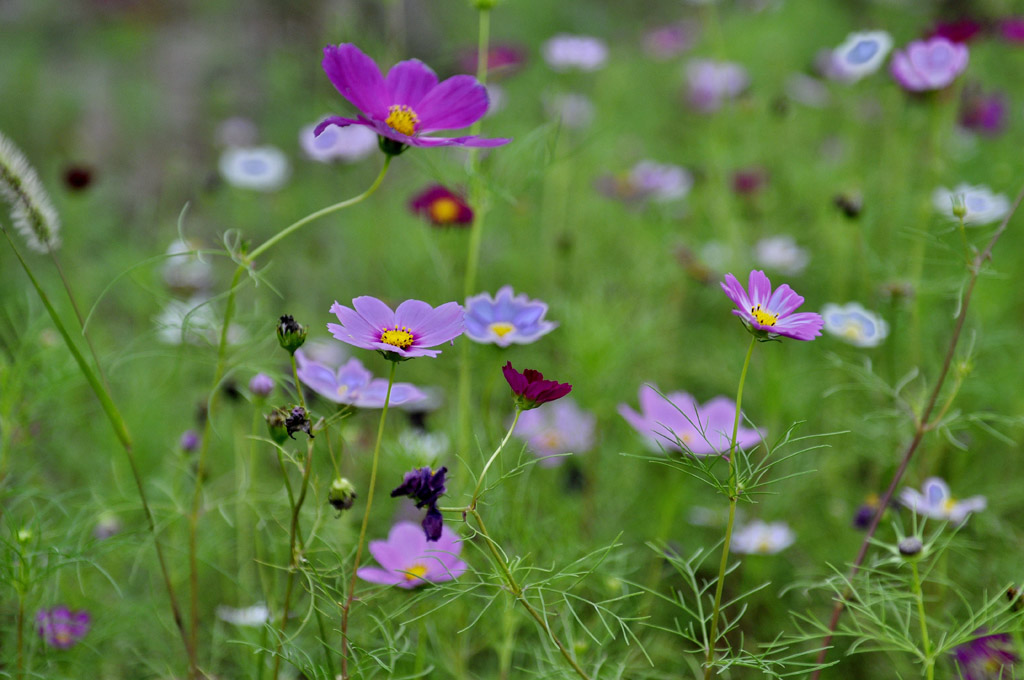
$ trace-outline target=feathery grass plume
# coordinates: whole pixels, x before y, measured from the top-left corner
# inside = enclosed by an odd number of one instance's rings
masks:
[[[57,213],[35,170],[15,144],[0,132],[0,194],[10,204],[12,224],[25,238],[30,249],[43,253],[56,249],[60,244],[58,235],[60,223]]]

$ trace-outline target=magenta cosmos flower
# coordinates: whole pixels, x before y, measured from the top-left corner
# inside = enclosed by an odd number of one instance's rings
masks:
[[[91,616],[87,611],[72,611],[63,605],[47,610],[42,610],[37,613],[36,620],[38,634],[43,638],[48,645],[61,649],[67,649],[78,643],[87,633],[90,627]]]
[[[961,72],[965,71],[968,61],[968,48],[963,44],[953,43],[942,37],[935,37],[925,41],[914,41],[903,50],[894,52],[890,65],[890,71],[895,80],[906,90],[916,92],[942,89],[950,85]]]
[[[619,414],[646,439],[651,449],[658,450],[665,448],[680,450],[684,447],[690,453],[697,456],[729,453],[736,408],[735,402],[723,396],[717,397],[701,405],[689,393],[675,392],[663,395],[653,386],[646,384],[639,389],[640,414],[624,403],[619,406]],[[746,449],[756,446],[762,438],[759,432],[742,426],[743,420],[741,413],[741,425],[737,431],[737,447]]]
[[[474,214],[471,208],[462,196],[451,191],[441,185],[433,185],[415,196],[410,202],[409,207],[415,213],[420,215],[430,221],[433,226],[440,227],[467,227],[473,223]]]
[[[369,582],[411,589],[426,583],[436,583],[455,579],[467,570],[467,564],[458,558],[462,546],[459,537],[446,526],[442,528],[439,539],[429,544],[422,529],[413,522],[400,522],[392,527],[386,540],[370,541],[368,549],[381,567],[361,567],[357,573],[360,578]]]
[[[446,303],[434,308],[420,300],[406,300],[394,311],[380,300],[369,296],[361,296],[352,300],[354,310],[335,302],[331,309],[342,324],[328,324],[328,329],[336,339],[361,348],[381,351],[389,360],[399,361],[422,356],[436,357],[441,351],[428,348],[452,340],[462,334],[464,329],[464,312],[462,306],[455,302]]]
[[[760,339],[767,340],[782,336],[798,340],[809,341],[820,335],[823,324],[823,318],[817,313],[793,313],[804,301],[803,297],[797,294],[785,283],[772,292],[771,282],[763,271],[755,270],[749,274],[749,294],[732,274],[727,274],[721,286],[727,295],[738,307],[733,313],[741,318],[744,324]]]
[[[536,408],[545,403],[557,400],[568,394],[572,389],[572,385],[567,383],[559,383],[553,380],[545,380],[541,372],[531,369],[525,369],[522,374],[512,367],[511,362],[507,362],[503,369],[504,376],[510,387],[517,406],[521,411]]]
[[[451,146],[494,147],[509,143],[510,139],[485,139],[478,136],[467,136],[447,138],[422,136],[431,132],[468,127],[484,116],[488,108],[487,90],[470,75],[457,75],[440,82],[432,69],[416,59],[399,62],[384,77],[373,60],[351,43],[325,47],[323,67],[329,78],[338,90],[359,112],[356,118],[332,116],[321,122],[314,130],[317,135],[331,125],[361,125],[371,128],[383,139],[395,141],[399,146],[382,144],[382,148],[392,153],[399,153],[405,145],[421,147]]]

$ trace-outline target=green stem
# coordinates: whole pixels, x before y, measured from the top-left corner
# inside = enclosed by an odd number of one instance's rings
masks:
[[[198,665],[195,648],[190,642],[165,559],[161,542],[158,537],[156,526],[133,450],[132,440],[124,420],[108,392],[86,361],[83,355],[75,344],[48,297],[5,228],[0,228],[43,304],[62,339],[100,403],[126,455],[154,544],[165,587],[169,598],[173,617],[183,641],[188,659],[190,679],[198,677]]]
[[[470,502],[468,506],[469,511],[475,510],[477,503],[487,472],[505,446],[513,432],[517,424],[522,411],[518,406],[515,410],[514,418],[512,423],[501,442],[486,463],[479,477]]]
[[[960,215],[958,222],[958,226],[961,237],[964,250],[966,263],[970,266],[972,261],[972,259],[964,222],[964,217]]]
[[[388,380],[388,385],[384,404],[379,422],[377,436],[372,459],[371,474],[366,506],[362,522],[345,603],[342,609],[342,624],[341,629],[342,637],[341,674],[342,680],[348,680],[348,627],[350,610],[354,598],[358,567],[361,559],[373,500],[379,459],[379,455],[391,393],[397,366],[397,362],[392,362]]]
[[[24,596],[19,587],[18,593],[17,632],[17,639],[16,643],[17,647],[17,675],[19,679],[24,678],[24,654],[23,650],[24,608]]]
[[[59,276],[80,326],[81,332],[95,364],[99,379],[109,392],[110,387],[105,375],[97,352],[89,335],[86,331],[85,320],[81,312],[71,288],[70,283],[66,276],[55,251],[51,247],[48,251],[52,261]]]
[[[731,438],[728,462],[729,466],[729,514],[717,582],[706,658],[704,679],[710,680],[713,672],[714,653],[718,634],[718,624],[724,585],[739,493],[735,460],[736,446],[744,386],[756,338],[752,337],[748,349],[741,373],[737,393],[733,432]]]
[[[517,582],[488,532],[479,513],[476,509],[469,509],[477,523],[479,533],[483,536],[495,563],[502,573],[513,595],[537,622],[548,637],[552,641],[575,672],[584,680],[591,680],[587,674],[552,630],[546,620],[530,603],[525,596],[523,589]]]
[[[911,566],[913,577],[913,591],[915,596],[920,624],[923,650],[927,680],[934,680],[934,660],[932,653],[925,613],[923,596],[917,563],[916,560],[911,562]]]

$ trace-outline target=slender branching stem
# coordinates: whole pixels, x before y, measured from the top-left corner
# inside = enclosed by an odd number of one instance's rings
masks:
[[[80,326],[81,332],[95,364],[98,376],[108,391],[110,391],[110,387],[105,374],[97,352],[91,338],[86,330],[85,320],[81,312],[69,281],[66,276],[56,252],[53,248],[48,248],[48,252],[58,274]]]
[[[729,512],[721,558],[712,613],[710,634],[707,642],[708,646],[705,665],[704,680],[709,680],[713,673],[714,653],[718,635],[718,623],[732,537],[735,520],[737,501],[741,492],[739,488],[736,463],[736,447],[744,386],[756,339],[752,336],[741,373],[737,391],[735,417],[728,458],[729,470]]]
[[[1008,227],[1009,222],[1024,199],[1024,186],[1018,193],[1011,208],[989,241],[985,249],[976,255],[970,263],[968,282],[953,329],[943,363],[925,407],[916,422],[912,438],[906,449],[885,493],[881,499],[875,514],[862,542],[848,577],[850,581],[859,571],[879,523],[925,434],[932,426],[931,417],[954,359],[975,287],[983,266],[991,258],[994,247]],[[812,674],[811,680],[817,680],[827,656],[834,632],[845,607],[845,600],[849,596],[848,592],[836,599],[828,627],[816,660],[818,666]]]
[[[92,369],[71,337],[44,290],[18,249],[7,230],[0,228],[47,311],[53,323],[86,380],[99,401],[127,458],[147,522],[148,529],[153,538],[161,572],[172,610],[172,615],[185,647],[188,660],[190,678],[198,678],[198,666],[195,648],[190,642],[165,559],[162,544],[159,540],[156,525],[133,449],[132,439],[122,416],[108,391]]]
[[[934,680],[934,660],[929,637],[918,565],[916,559],[911,561],[911,566],[913,578],[912,585],[917,607],[918,616],[920,623],[922,643],[922,649],[926,671],[927,680]]]
[[[363,517],[345,603],[342,609],[342,621],[341,630],[342,636],[341,675],[343,680],[348,680],[348,628],[351,606],[354,598],[357,579],[357,573],[362,555],[374,494],[381,445],[397,363],[393,361],[390,369],[386,394],[384,404],[379,422],[377,436],[372,459],[371,474],[366,506]]]
[[[501,442],[486,463],[479,477],[468,507],[469,510],[475,510],[487,472],[505,446],[513,432],[517,424],[522,411],[517,406],[512,423]]]

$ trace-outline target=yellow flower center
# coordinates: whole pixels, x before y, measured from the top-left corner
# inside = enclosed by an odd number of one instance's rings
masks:
[[[396,131],[407,136],[412,136],[416,131],[416,127],[419,122],[419,119],[415,112],[408,105],[392,105],[389,109],[389,114],[385,121],[386,124]]]
[[[943,502],[942,507],[942,511],[947,514],[951,514],[957,502],[956,498],[950,497]]]
[[[404,349],[408,348],[414,341],[414,336],[407,327],[389,329],[385,327],[382,331],[380,338],[380,342]]]
[[[489,329],[500,338],[501,338],[515,330],[515,326],[513,324],[506,322],[494,322],[489,325]]]
[[[554,450],[560,448],[562,445],[562,438],[559,432],[550,429],[541,436],[541,440],[546,448]]]
[[[429,210],[431,218],[434,222],[441,224],[447,224],[455,221],[459,214],[460,210],[459,204],[453,199],[448,197],[443,197],[437,199],[430,204]]]
[[[758,304],[751,308],[751,313],[758,324],[765,326],[774,326],[778,319],[778,315],[774,314],[763,309],[761,305]]]
[[[340,385],[337,389],[337,396],[344,397],[349,389],[349,386],[345,385]]]
[[[422,579],[425,575],[428,569],[427,566],[421,563],[416,563],[405,570],[404,577],[406,581],[410,581]]]
[[[762,538],[756,546],[757,552],[762,554],[766,554],[771,553],[774,547],[771,542],[768,538]]]

